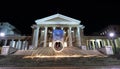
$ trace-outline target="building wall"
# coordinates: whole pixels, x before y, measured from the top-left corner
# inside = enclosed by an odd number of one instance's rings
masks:
[[[0,33],[4,33],[6,36],[17,35],[21,35],[21,34],[17,32],[20,30],[17,30],[14,26],[7,22],[0,22]],[[15,31],[16,29],[17,31]]]
[[[114,50],[114,47],[116,47],[118,49],[120,48],[120,37],[116,37],[117,38],[112,39],[105,36],[85,36],[83,38],[84,41],[82,43],[86,44],[86,46],[88,50],[96,50],[100,48],[102,48],[106,46],[112,46],[113,49]],[[119,51],[119,50],[118,51]]]

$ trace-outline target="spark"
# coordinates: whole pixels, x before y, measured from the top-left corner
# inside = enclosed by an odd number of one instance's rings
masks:
[[[22,58],[67,58],[80,57],[105,57],[105,55],[100,54],[96,54],[92,53],[92,54],[89,52],[82,50],[78,49],[80,48],[74,47],[68,47],[63,49],[62,51],[58,52],[54,51],[52,47],[40,47],[32,53],[33,54],[29,56],[25,56]]]

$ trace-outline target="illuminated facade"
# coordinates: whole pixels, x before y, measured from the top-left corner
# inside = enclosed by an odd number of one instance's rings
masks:
[[[19,30],[17,30],[14,26],[7,22],[0,22],[0,33],[3,33],[7,36],[16,36],[21,35]]]
[[[23,49],[21,50],[27,50],[28,48],[28,41],[29,41],[31,36],[21,36],[21,32],[17,29],[16,28],[16,27],[12,25],[8,22],[0,22],[0,47],[4,46],[8,46],[12,47],[16,49],[21,49],[19,50]]]
[[[56,15],[53,15],[40,19],[35,20],[35,24],[30,27],[33,29],[33,33],[32,37],[30,37],[27,39],[26,40],[27,36],[23,36],[15,38],[17,42],[17,46],[15,41],[13,46],[12,42],[10,43],[10,47],[11,46],[19,50],[33,50],[39,48],[52,48],[58,51],[62,51],[62,49],[69,47],[75,47],[82,48],[79,50],[86,50],[86,52],[90,51],[91,50],[96,51],[96,52],[100,50],[102,48],[108,48],[110,47],[114,49],[114,45],[115,46],[118,48],[120,48],[120,38],[118,37],[113,38],[115,39],[108,37],[110,36],[86,36],[83,34],[85,26],[81,25],[81,21],[79,20],[74,19],[70,17],[68,17],[64,15],[58,14],[54,14]],[[9,40],[13,40],[13,38],[9,38]],[[113,51],[111,50],[107,51],[109,52]],[[59,49],[57,48],[58,46],[59,48]],[[26,43],[27,41],[27,45]]]
[[[39,19],[35,21],[36,23],[37,24],[32,26],[32,27],[34,31],[33,34],[33,40],[32,45],[36,47],[42,46],[45,47],[50,47],[54,46],[54,45],[56,41],[61,43],[64,47],[71,46],[81,46],[81,35],[82,37],[83,33],[81,33],[84,28],[84,26],[80,24],[81,22],[81,21],[74,19],[60,14],[56,14],[42,19]],[[57,39],[59,40],[53,40],[53,31],[56,30],[62,30],[63,32],[63,39],[61,40]]]

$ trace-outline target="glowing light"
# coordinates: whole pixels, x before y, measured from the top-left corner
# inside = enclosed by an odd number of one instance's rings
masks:
[[[43,56],[38,55],[34,56],[26,56],[22,58],[68,58],[81,57],[106,57],[108,56],[104,56],[92,55],[83,55],[85,56],[81,55],[61,55],[49,56]]]
[[[49,47],[52,47],[52,42],[49,42]]]
[[[39,47],[36,51],[35,49],[32,53],[31,51],[32,54],[30,56],[26,56],[22,58],[33,58],[31,59],[36,58],[56,58],[54,59],[59,58],[66,58],[79,57],[103,57],[106,55],[100,54],[93,54],[92,52],[92,54],[88,52],[84,53],[81,52],[86,52],[81,50],[80,52],[79,48],[75,47],[72,47],[64,48],[64,51],[63,49],[61,50],[60,48],[60,52],[58,49],[58,51],[56,50],[52,50],[54,49],[53,46],[51,47]],[[54,41],[54,43],[55,43],[55,42]],[[77,50],[77,51],[76,52],[76,50]]]
[[[116,35],[112,32],[110,33],[109,34],[110,37],[114,37]]]
[[[50,56],[43,56],[38,55],[34,56],[26,56],[22,58],[60,58],[73,57],[81,57],[81,55],[71,55],[73,56],[69,55],[62,55]]]
[[[0,33],[0,36],[3,37],[5,36],[5,33]]]
[[[64,47],[67,47],[67,42],[64,42]]]
[[[101,40],[97,39],[96,38],[96,42],[99,42]]]
[[[44,30],[41,31],[44,32]]]
[[[64,33],[66,33],[65,30]]]
[[[70,32],[75,32],[73,31],[72,31]]]

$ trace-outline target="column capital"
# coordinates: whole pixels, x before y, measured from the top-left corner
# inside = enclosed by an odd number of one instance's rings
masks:
[[[81,29],[84,29],[85,27],[86,26],[82,26]]]
[[[34,29],[40,28],[40,26],[36,25],[32,25],[31,28]]]
[[[38,25],[32,25],[31,28],[33,28],[33,29]]]
[[[85,29],[84,28],[86,27],[82,25],[78,25],[77,28]]]

